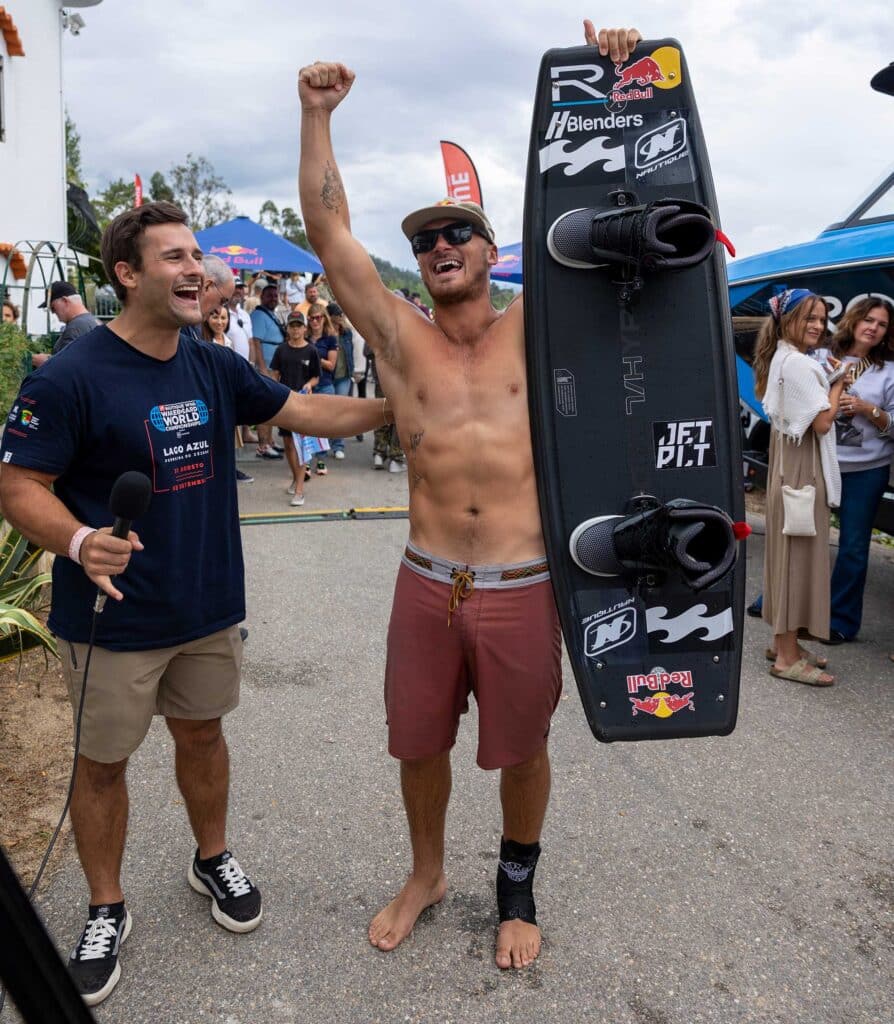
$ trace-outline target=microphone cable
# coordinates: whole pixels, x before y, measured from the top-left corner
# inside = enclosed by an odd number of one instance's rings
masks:
[[[37,872],[27,894],[27,899],[31,904],[69,810],[77,774],[82,719],[84,707],[88,674],[94,645],[98,616],[102,609],[98,607],[98,598],[94,605],[90,634],[75,724],[74,739],[74,750],[71,774],[64,806],[57,824]],[[0,986],[0,1014],[1,1016],[5,1005],[6,993],[5,986]]]

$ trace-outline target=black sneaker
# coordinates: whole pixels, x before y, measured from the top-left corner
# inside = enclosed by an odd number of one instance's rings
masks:
[[[117,904],[90,906],[88,912],[88,921],[77,944],[69,957],[68,970],[77,989],[87,1006],[94,1006],[103,1001],[114,989],[121,975],[121,969],[118,959],[120,946],[131,932],[132,919],[123,902]]]
[[[257,927],[262,917],[261,894],[242,870],[238,862],[228,850],[208,860],[199,860],[197,850],[188,872],[188,882],[195,891],[212,898],[211,910],[213,918],[223,927],[233,932],[242,933],[251,931]]]
[[[237,468],[235,472],[237,482],[250,483],[254,481],[254,478],[250,475]]]

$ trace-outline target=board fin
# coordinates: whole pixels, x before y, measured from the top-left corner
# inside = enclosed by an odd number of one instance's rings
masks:
[[[737,538],[733,522],[727,514],[717,507],[688,499],[674,499],[663,504],[656,502],[629,515],[611,515],[592,518],[578,525],[572,533],[569,543],[571,557],[580,568],[589,573],[601,576],[628,575],[641,576],[656,572],[674,572],[693,590],[700,590],[717,582],[731,570],[735,563]]]

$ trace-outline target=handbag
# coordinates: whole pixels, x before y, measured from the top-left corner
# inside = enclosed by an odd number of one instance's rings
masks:
[[[799,488],[794,488],[784,483],[784,460],[785,436],[781,428],[779,432],[780,452],[780,474],[784,516],[783,535],[790,536],[816,536],[815,517],[815,505],[816,489],[814,484],[806,484]],[[784,380],[783,375],[786,358],[780,370],[779,382],[782,400],[781,404],[782,422],[785,423],[784,404]],[[811,436],[812,456],[812,471],[814,482],[816,478],[816,440]]]

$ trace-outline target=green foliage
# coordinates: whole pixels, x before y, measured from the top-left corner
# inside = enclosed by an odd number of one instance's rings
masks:
[[[57,657],[56,641],[53,636],[33,613],[44,605],[45,589],[51,582],[51,574],[37,571],[42,549],[32,547],[23,536],[0,517],[0,534],[4,538],[0,542],[0,657],[22,652],[27,647],[40,646]]]
[[[103,230],[118,215],[133,207],[135,203],[135,187],[133,181],[125,181],[122,177],[112,181],[91,200],[100,226]]]
[[[163,201],[174,202],[175,199],[173,191],[160,171],[156,171],[150,176],[149,193],[149,198],[155,202]]]
[[[287,240],[308,251],[312,251],[305,232],[302,219],[292,207],[284,207],[281,212],[272,200],[266,200],[261,206],[258,217],[258,223],[267,229],[279,234]]]
[[[15,323],[0,323],[0,414],[5,416],[18,393],[23,378],[31,369],[31,353],[36,350],[28,337]]]
[[[82,176],[82,171],[80,145],[81,140],[74,121],[66,110],[65,118],[66,181],[85,188]]]
[[[205,157],[187,154],[185,163],[172,166],[169,173],[169,183],[174,202],[186,212],[191,230],[198,231],[235,217],[236,210],[229,198],[231,191],[222,178],[215,173],[213,166]]]

